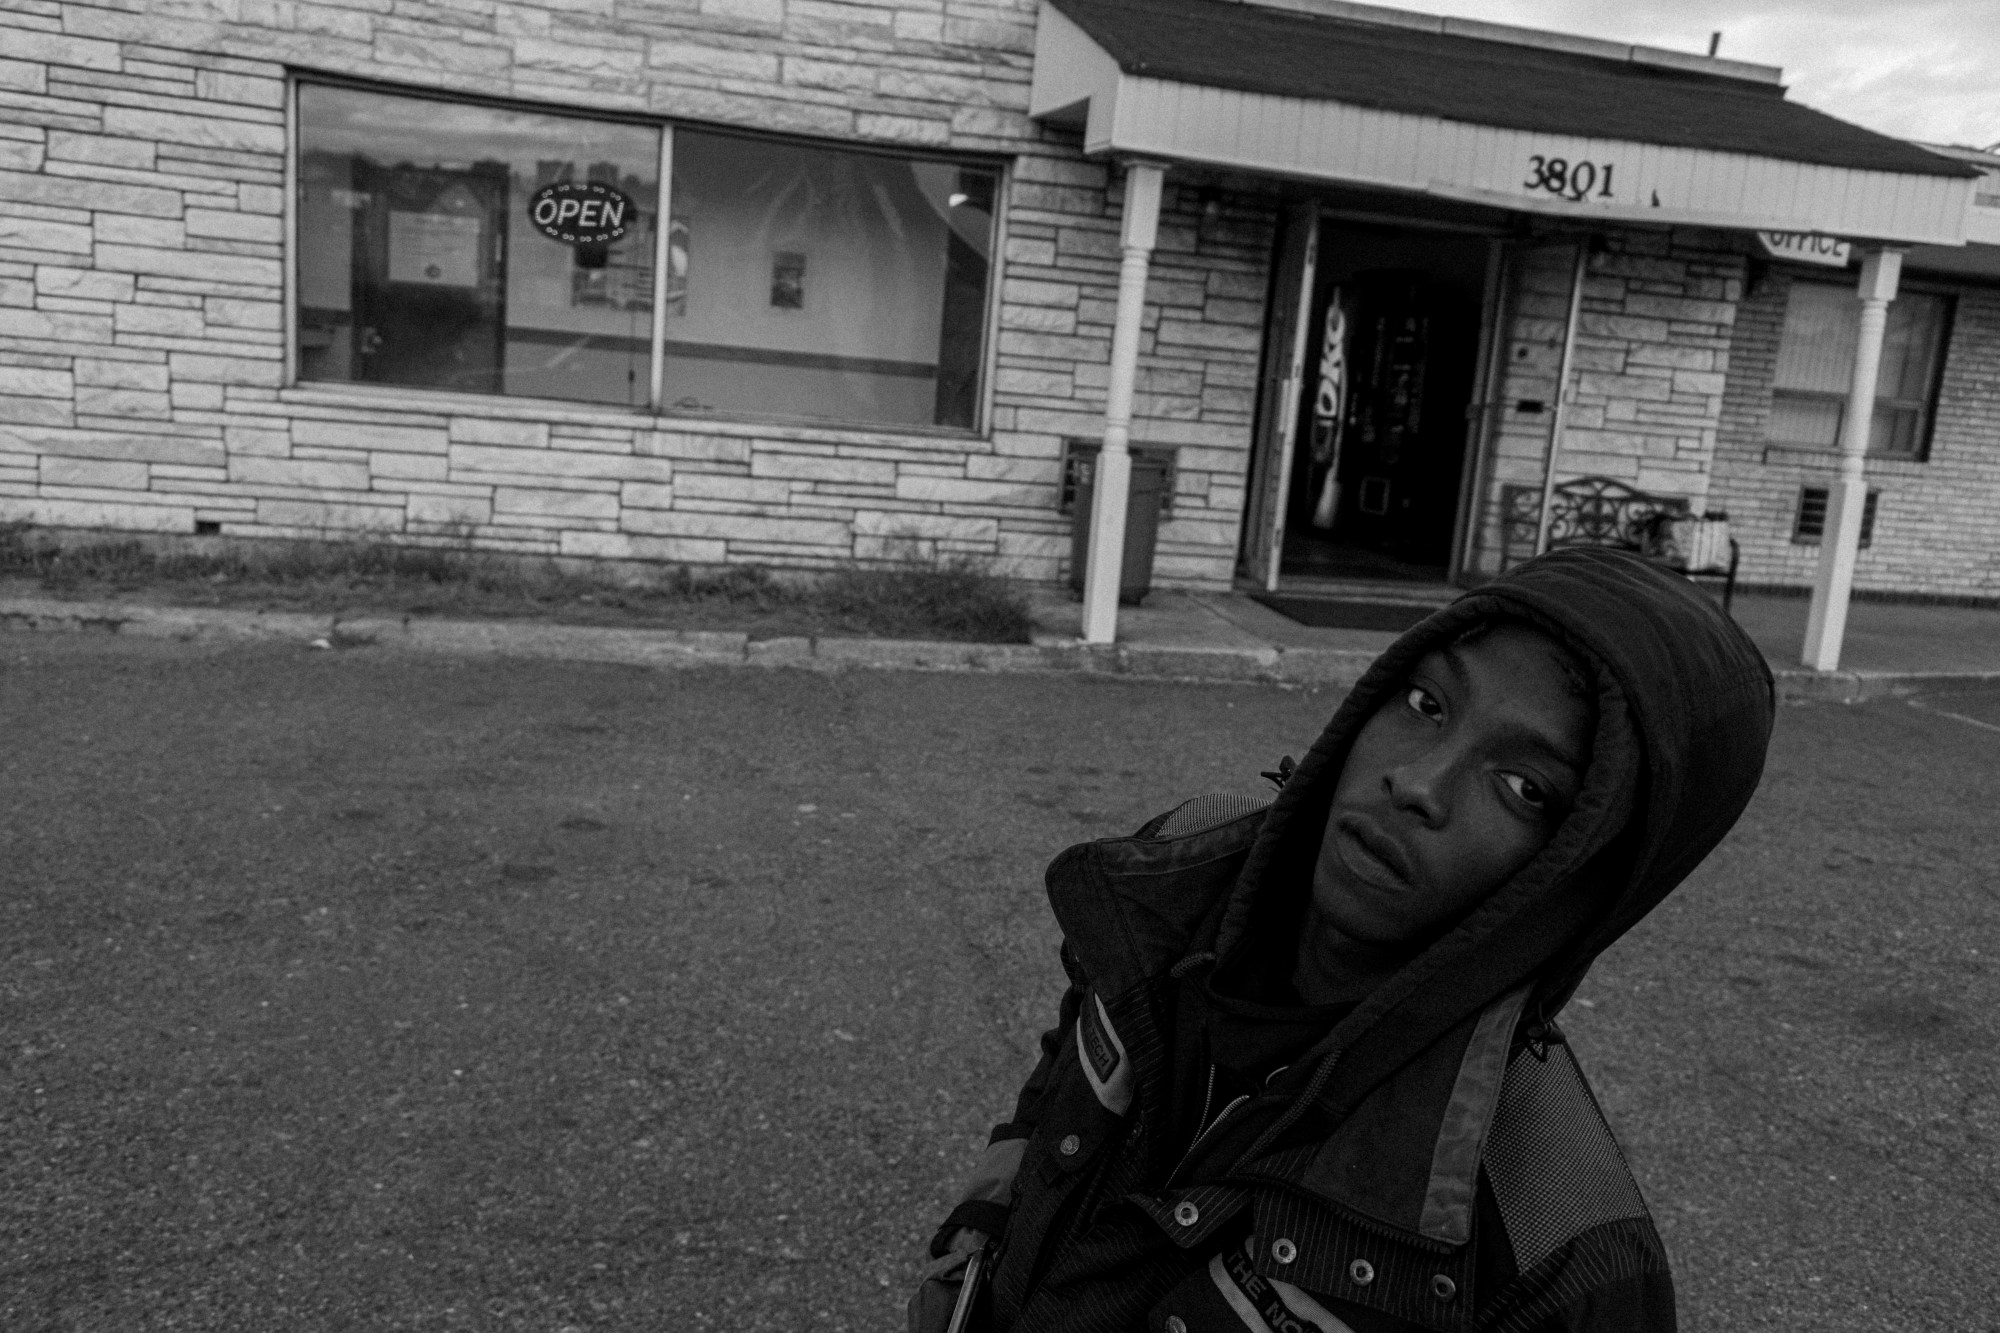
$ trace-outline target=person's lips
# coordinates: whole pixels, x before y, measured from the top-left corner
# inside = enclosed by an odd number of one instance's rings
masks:
[[[1350,872],[1363,881],[1384,889],[1403,890],[1412,886],[1413,878],[1409,859],[1403,848],[1369,818],[1354,814],[1345,814],[1336,821],[1337,846],[1340,859]]]

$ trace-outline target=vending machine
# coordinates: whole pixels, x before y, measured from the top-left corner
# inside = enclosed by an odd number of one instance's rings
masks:
[[[1305,460],[1309,471],[1295,506],[1315,537],[1340,546],[1373,552],[1417,565],[1443,564],[1448,557],[1464,443],[1463,404],[1470,385],[1478,314],[1420,270],[1390,269],[1359,272],[1328,291],[1317,325],[1317,379],[1304,406],[1309,422]]]

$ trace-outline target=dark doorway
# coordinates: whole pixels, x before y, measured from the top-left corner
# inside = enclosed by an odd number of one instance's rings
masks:
[[[354,233],[353,289],[355,378],[364,381],[497,393],[502,391],[506,212],[510,179],[504,163],[482,163],[465,170],[357,165],[356,184],[367,202]]]
[[[1327,223],[1322,231],[1308,334],[1308,359],[1288,503],[1281,574],[1336,578],[1442,581],[1447,578],[1467,437],[1467,409],[1474,385],[1488,251],[1485,237]]]

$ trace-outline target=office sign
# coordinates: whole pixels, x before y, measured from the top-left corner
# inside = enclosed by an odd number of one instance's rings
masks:
[[[631,199],[616,188],[597,182],[563,182],[545,186],[533,193],[528,200],[528,217],[537,230],[549,239],[576,246],[602,247],[622,238],[636,222],[639,214]]]
[[[1851,254],[1851,243],[1824,234],[1792,231],[1758,231],[1757,236],[1766,252],[1774,258],[1843,269],[1848,266]]]

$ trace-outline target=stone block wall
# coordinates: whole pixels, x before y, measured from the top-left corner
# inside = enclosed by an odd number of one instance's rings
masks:
[[[1854,586],[1875,592],[2000,599],[2000,388],[2000,291],[1987,287],[1943,286],[1953,294],[1954,312],[1942,371],[1928,457],[1924,462],[1870,457],[1866,463],[1867,484],[1880,492],[1871,545],[1859,552]],[[1752,584],[1810,587],[1820,547],[1792,541],[1801,488],[1830,485],[1838,472],[1835,452],[1771,447],[1764,442],[1776,360],[1793,271],[1773,266],[1744,300],[1734,335],[1712,499],[1731,515],[1731,528],[1742,549],[1741,580]],[[1909,273],[1903,283],[1927,285],[1922,274]]]
[[[273,537],[351,534],[564,556],[820,565],[906,553],[979,555],[1027,578],[1057,578],[1067,560],[1069,520],[1056,512],[1062,439],[1099,436],[1116,284],[1119,188],[1067,135],[1025,117],[1037,0],[685,0],[646,7],[557,0],[241,3],[187,0],[168,6],[74,0],[13,0],[0,11],[0,523]],[[287,68],[377,80],[413,91],[464,90],[582,112],[617,109],[681,121],[976,154],[1009,166],[989,431],[978,435],[700,421],[537,400],[287,382],[284,335]],[[1174,514],[1161,530],[1157,575],[1164,585],[1224,586],[1236,560],[1274,204],[1237,194],[1218,215],[1171,188],[1149,293],[1134,439],[1179,449]]]
[[[1226,586],[1234,566],[1241,519],[1277,203],[1238,193],[1217,216],[1204,216],[1193,189],[1169,185],[1149,278],[1135,394],[1133,442],[1176,450],[1176,484],[1170,516],[1160,529],[1154,576],[1174,586]],[[1055,175],[1049,183],[1020,179],[1011,206],[995,400],[995,447],[1004,455],[1026,458],[1037,477],[1060,480],[1045,464],[1059,454],[1064,438],[1096,439],[1102,432],[1118,277],[1122,188],[1096,163],[1023,160],[1019,177]],[[1068,562],[1069,522],[1051,514],[1032,536],[1023,525],[1012,553]]]
[[[1700,231],[1619,229],[1602,236],[1587,261],[1570,382],[1572,389],[1555,480],[1604,475],[1645,491],[1688,497],[1699,511],[1709,499],[1712,463],[1721,422],[1732,335],[1746,264],[1741,247],[1725,236]],[[1557,380],[1574,270],[1575,242],[1565,239],[1524,246],[1512,260],[1500,382],[1492,396],[1494,417],[1471,569],[1491,575],[1501,568],[1501,505],[1505,486],[1542,485],[1557,398]]]

